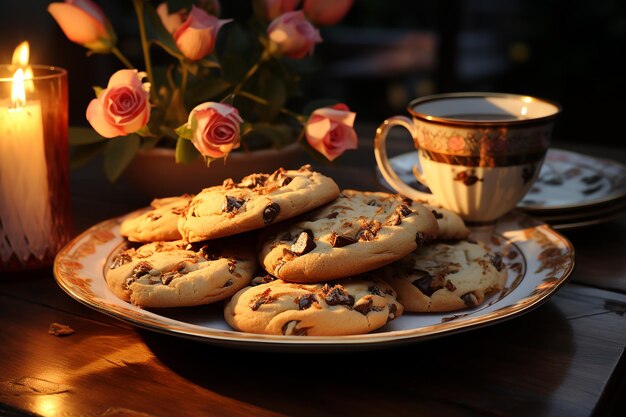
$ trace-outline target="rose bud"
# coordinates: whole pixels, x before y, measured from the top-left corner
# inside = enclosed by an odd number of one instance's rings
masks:
[[[124,69],[118,71],[111,76],[106,89],[102,91],[98,98],[92,100],[86,111],[86,118],[92,126],[101,136],[109,138],[128,135],[139,130],[147,124],[150,117],[149,89],[151,85],[140,82],[146,73],[140,73],[135,70]]]
[[[353,129],[356,113],[350,112],[349,108],[344,104],[340,103],[330,107],[326,107],[315,110],[311,115],[306,126],[306,137],[309,144],[316,150],[325,156],[328,160],[332,161],[343,153],[346,149],[356,149],[358,144],[357,134]]]
[[[243,121],[236,108],[227,104],[212,102],[206,102],[195,107],[190,113],[187,126],[193,130],[192,142],[196,148],[203,156],[213,158],[218,158],[226,156],[234,149],[239,148],[240,134],[240,125]]]
[[[306,15],[315,25],[332,25],[336,24],[343,19],[350,9],[353,3],[353,0],[304,0],[303,8]]]
[[[273,55],[283,55],[292,58],[299,59],[312,54],[315,44],[323,41],[319,32],[305,17],[303,11],[298,11],[286,12],[271,22],[267,30],[270,41],[270,50]]]
[[[216,40],[218,32],[222,25],[232,21],[232,19],[225,20],[221,20],[214,16],[210,15],[205,11],[193,5],[186,21],[177,29],[173,35],[177,46],[185,57],[193,61],[199,60],[205,57],[214,50]]]
[[[171,14],[169,11],[167,2],[163,2],[157,6],[156,11],[161,21],[168,32],[173,35],[182,25],[186,19],[186,14],[184,9],[181,9]]]
[[[258,3],[260,3],[260,10],[262,15],[269,20],[273,20],[285,12],[289,12],[294,10],[300,5],[300,0],[257,0]]]
[[[85,47],[97,53],[106,53],[110,52],[117,40],[115,33],[108,19],[100,7],[90,0],[65,0],[64,3],[56,2],[49,5],[48,10],[69,40]]]

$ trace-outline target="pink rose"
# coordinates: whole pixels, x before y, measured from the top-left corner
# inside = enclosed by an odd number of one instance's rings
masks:
[[[271,44],[269,49],[274,53],[297,59],[305,57],[307,55],[312,54],[315,44],[323,41],[319,32],[305,17],[303,11],[293,11],[284,13],[270,23],[267,30]]]
[[[90,0],[65,0],[64,3],[52,3],[48,6],[48,10],[69,40],[97,52],[109,52],[116,42],[116,36],[106,16],[100,7]]]
[[[276,18],[285,12],[289,12],[294,10],[300,5],[300,0],[261,0],[262,4],[263,14],[268,20],[272,20]]]
[[[178,28],[180,28],[186,19],[186,13],[184,9],[181,9],[171,14],[169,11],[167,2],[163,2],[157,6],[156,11],[161,21],[166,29],[170,34],[174,34]]]
[[[139,73],[135,70],[124,69],[118,71],[111,76],[106,89],[102,91],[98,98],[92,100],[87,108],[86,117],[92,126],[101,136],[109,138],[119,136],[125,136],[139,130],[147,124],[150,117],[149,84],[142,84],[141,80],[146,73]]]
[[[175,32],[173,36],[178,47],[185,57],[193,61],[197,61],[205,57],[214,50],[216,40],[218,32],[222,25],[232,21],[232,19],[225,20],[221,20],[214,16],[210,15],[205,11],[193,5],[187,19]]]
[[[353,4],[353,0],[305,0],[303,7],[305,13],[312,22],[318,25],[332,25],[336,24],[344,18]]]
[[[340,103],[330,107],[326,107],[315,110],[311,115],[307,123],[306,130],[306,137],[309,144],[315,149],[331,161],[341,155],[345,150],[357,148],[358,140],[356,133],[353,128],[356,113],[350,112],[349,108],[344,104]]]
[[[193,130],[192,142],[198,151],[204,156],[212,158],[218,158],[226,156],[234,149],[239,148],[240,134],[240,125],[243,121],[236,108],[227,104],[212,102],[206,102],[195,107],[190,113],[187,126]]]

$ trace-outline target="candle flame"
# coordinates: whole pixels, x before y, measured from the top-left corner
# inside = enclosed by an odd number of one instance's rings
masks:
[[[25,97],[24,76],[24,72],[20,67],[15,73],[13,77],[11,96],[11,108],[17,110],[18,110],[25,106]]]
[[[12,59],[12,64],[15,66],[22,67],[22,68],[27,66],[29,61],[29,57],[30,49],[28,41],[24,41],[15,48]]]

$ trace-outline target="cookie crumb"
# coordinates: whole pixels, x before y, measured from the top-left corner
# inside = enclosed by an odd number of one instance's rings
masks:
[[[51,323],[48,330],[48,333],[55,336],[65,336],[70,335],[74,333],[74,329],[64,324],[56,323]]]

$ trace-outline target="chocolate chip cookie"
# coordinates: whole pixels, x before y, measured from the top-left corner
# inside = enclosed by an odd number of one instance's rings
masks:
[[[410,253],[425,242],[435,238],[438,233],[438,224],[432,211],[424,206],[388,193],[345,190],[334,202],[305,215],[303,220],[267,231],[259,256],[259,261],[269,273],[286,281],[308,283],[348,277],[374,269],[398,260]]]
[[[141,307],[176,307],[202,305],[222,300],[229,297],[249,283],[258,267],[254,253],[254,246],[247,241],[242,240],[222,239],[217,241],[192,245],[180,241],[170,242],[153,242],[137,248],[128,249],[117,256],[106,273],[106,281],[108,286],[118,297]]]
[[[280,169],[271,174],[254,174],[243,178],[241,182],[237,183],[227,179],[223,185],[207,188],[202,191],[193,198],[178,223],[178,228],[184,240],[193,242],[233,235],[267,226],[306,212],[332,201],[339,195],[339,189],[336,183],[330,178],[311,170],[307,164],[298,170],[288,170]]]
[[[481,243],[470,241],[459,241],[454,243],[435,242],[422,246],[402,260],[377,270],[376,274],[391,284],[398,294],[398,299],[404,306],[406,311],[415,312],[444,312],[476,307],[484,302],[486,294],[500,290],[504,287],[507,276],[507,269],[500,256]]]
[[[403,311],[403,306],[397,302],[394,290],[384,281],[369,277],[356,277],[326,283],[310,284],[289,283],[281,280],[277,280],[264,284],[244,288],[234,295],[225,307],[224,316],[227,323],[236,330],[253,333],[301,336],[329,336],[359,334],[367,333],[382,327],[388,322],[400,316]]]
[[[437,238],[439,240],[452,240],[467,239],[470,234],[470,229],[465,224],[462,218],[457,214],[445,208],[423,204],[428,208],[429,208],[437,220],[439,231]]]
[[[154,199],[151,203],[151,210],[142,213],[125,219],[120,226],[120,233],[129,240],[135,242],[145,242],[172,241],[182,239],[178,229],[178,221],[181,214],[192,198],[192,195],[182,195],[182,196]]]

